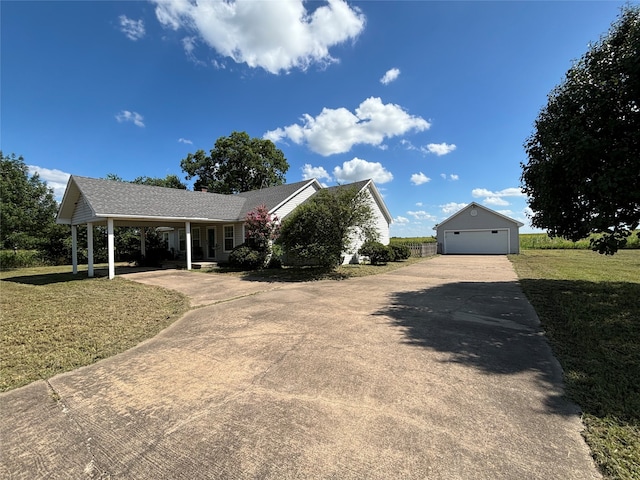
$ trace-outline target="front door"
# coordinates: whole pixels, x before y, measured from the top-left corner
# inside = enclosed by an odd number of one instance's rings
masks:
[[[215,259],[216,253],[216,245],[215,232],[215,228],[212,227],[207,229],[207,258],[211,259]]]

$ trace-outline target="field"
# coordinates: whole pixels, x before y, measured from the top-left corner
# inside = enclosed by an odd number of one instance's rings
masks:
[[[623,250],[613,256],[603,256],[589,250],[525,250],[519,255],[510,256],[524,291],[536,310],[554,351],[564,370],[567,395],[582,408],[585,427],[584,436],[597,463],[608,478],[623,479],[640,479],[640,301],[640,250]]]
[[[590,245],[589,238],[575,242],[570,241],[559,237],[550,237],[544,233],[540,233],[538,234],[520,234],[520,246],[522,250],[539,249],[589,249]],[[640,249],[640,239],[636,234],[639,232],[636,232],[629,237],[625,249]]]

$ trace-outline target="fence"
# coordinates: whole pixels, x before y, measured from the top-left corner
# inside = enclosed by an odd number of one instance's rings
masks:
[[[437,243],[413,243],[409,244],[404,244],[409,248],[412,257],[424,257],[436,255],[437,251]]]

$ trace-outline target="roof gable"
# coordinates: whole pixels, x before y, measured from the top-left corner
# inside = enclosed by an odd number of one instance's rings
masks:
[[[438,229],[455,218],[467,211],[473,208],[479,209],[483,210],[488,213],[502,218],[515,224],[519,227],[525,226],[523,223],[502,214],[489,208],[479,204],[475,202],[471,202],[471,203],[461,209],[440,223],[435,225],[434,229]]]

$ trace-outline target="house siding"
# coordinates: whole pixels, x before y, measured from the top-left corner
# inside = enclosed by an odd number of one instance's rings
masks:
[[[72,215],[71,224],[76,225],[87,223],[96,220],[92,211],[89,205],[84,196],[80,196]]]
[[[283,219],[288,215],[296,208],[312,196],[318,191],[313,184],[307,186],[295,195],[290,198],[286,203],[282,205],[278,208],[271,212],[273,215],[277,216],[279,220]]]
[[[381,207],[376,200],[369,189],[366,190],[369,202],[373,210],[375,219],[375,226],[379,236],[378,242],[385,244],[383,245],[388,245],[390,240],[389,228],[389,224],[383,212]],[[364,242],[360,235],[355,234],[350,247],[350,251],[345,253],[344,260],[344,264],[353,263],[358,263],[359,259],[357,252]]]

